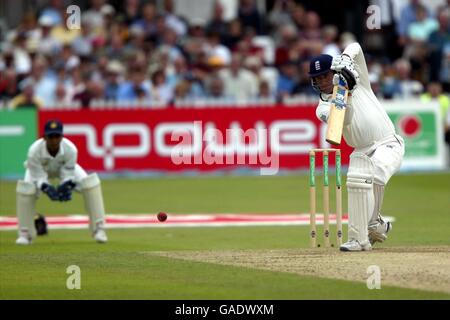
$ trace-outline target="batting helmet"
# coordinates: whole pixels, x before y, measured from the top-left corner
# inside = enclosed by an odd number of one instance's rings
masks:
[[[326,73],[331,70],[331,66],[333,58],[332,56],[326,54],[322,54],[320,55],[315,57],[311,59],[309,73],[310,77],[315,77]]]

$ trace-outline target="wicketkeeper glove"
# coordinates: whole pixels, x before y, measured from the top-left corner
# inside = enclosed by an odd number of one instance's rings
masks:
[[[37,235],[44,235],[48,234],[47,224],[44,216],[40,214],[36,214],[36,215],[34,218],[34,222],[37,233]]]
[[[41,187],[42,192],[43,192],[51,199],[49,200],[55,201],[59,200],[58,192],[57,191],[54,186],[50,185],[46,183],[43,183]]]
[[[349,91],[353,91],[356,87],[359,82],[359,75],[357,71],[353,60],[349,56],[345,54],[341,54],[333,58],[331,67],[330,69],[335,71],[340,74],[344,77],[347,83]]]
[[[61,184],[60,184],[57,190],[60,202],[61,201],[70,201],[72,198],[72,192],[76,185],[72,180],[68,180]]]

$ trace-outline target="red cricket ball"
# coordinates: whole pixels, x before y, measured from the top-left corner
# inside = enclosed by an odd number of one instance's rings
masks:
[[[160,222],[164,222],[167,218],[167,214],[163,212],[159,212],[157,216],[157,217]]]

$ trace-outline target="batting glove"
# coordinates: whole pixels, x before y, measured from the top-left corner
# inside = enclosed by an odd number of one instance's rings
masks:
[[[359,82],[359,75],[357,71],[353,60],[346,54],[342,54],[333,58],[332,62],[331,69],[342,75],[347,82],[347,86],[350,91],[354,90]]]
[[[348,55],[344,54],[340,54],[332,59],[332,62],[331,69],[339,73],[344,68],[346,67],[350,67],[355,64],[354,63],[353,61]]]

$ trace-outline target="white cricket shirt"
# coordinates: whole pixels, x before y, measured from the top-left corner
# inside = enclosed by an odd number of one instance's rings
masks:
[[[343,136],[347,144],[357,149],[369,147],[385,139],[395,135],[395,127],[373,92],[370,85],[367,66],[361,46],[357,43],[352,43],[344,50],[343,54],[346,54],[353,59],[361,80],[348,100],[343,131]],[[327,95],[327,101],[321,100],[316,110],[317,117],[322,121],[327,122],[331,104],[331,95]]]
[[[29,149],[27,159],[24,164],[33,181],[40,190],[43,183],[48,183],[48,178],[60,178],[62,182],[69,180],[74,180],[75,176],[75,167],[77,160],[77,154],[78,152],[76,146],[69,140],[65,138],[62,139],[59,150],[55,157],[52,157],[47,150],[45,140],[42,138],[32,144]]]

